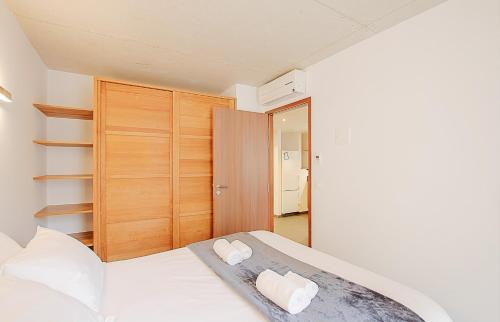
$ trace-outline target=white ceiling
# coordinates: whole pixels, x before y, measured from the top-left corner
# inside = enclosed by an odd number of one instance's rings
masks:
[[[213,0],[49,0],[42,1],[22,0],[7,0],[8,5],[14,13],[28,37],[49,68],[57,70],[116,78],[217,93],[236,83],[252,85],[260,85],[294,68],[303,68],[368,37],[436,5],[444,0]]]

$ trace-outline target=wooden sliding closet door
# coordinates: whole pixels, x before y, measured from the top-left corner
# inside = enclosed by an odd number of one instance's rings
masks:
[[[98,93],[97,103],[98,109],[97,125],[98,163],[98,206],[95,227],[98,231],[99,239],[97,252],[103,260],[110,261],[131,258],[172,249],[172,113],[173,93],[170,91],[103,81],[97,81],[96,89]]]
[[[212,238],[213,199],[212,194],[212,139],[213,123],[212,116],[214,108],[222,107],[234,109],[234,99],[224,98],[192,93],[174,92],[173,165],[173,247],[182,247],[193,242]]]

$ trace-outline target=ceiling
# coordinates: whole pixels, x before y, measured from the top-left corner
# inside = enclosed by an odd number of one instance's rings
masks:
[[[288,110],[281,112],[275,113],[273,119],[274,123],[273,127],[277,130],[279,130],[282,132],[308,132],[308,109],[307,105],[303,105],[298,107]]]
[[[103,76],[208,92],[217,93],[236,83],[258,86],[294,68],[304,68],[351,45],[436,5],[445,0],[271,0],[116,0],[47,0],[43,1],[21,0],[6,0],[7,4],[16,16],[25,32],[47,66],[51,69],[93,75]]]

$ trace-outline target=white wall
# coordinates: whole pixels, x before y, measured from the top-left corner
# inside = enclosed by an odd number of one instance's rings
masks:
[[[500,4],[498,0],[449,0],[443,4],[316,64],[307,69],[309,93],[312,97],[312,154],[320,154],[322,160],[313,162],[313,207],[312,226],[314,247],[409,285],[431,296],[445,308],[456,322],[482,321],[487,322],[500,322],[500,240]],[[338,145],[334,143],[334,128],[351,130],[351,143]]]
[[[6,7],[3,0],[0,0],[0,85],[11,91],[14,97],[14,103],[0,103],[0,146],[2,153],[0,160],[0,231],[7,233],[23,245],[30,240],[34,233],[37,224],[68,232],[91,230],[91,217],[86,215],[77,215],[54,217],[38,220],[33,217],[34,213],[49,204],[92,202],[92,186],[90,181],[48,182],[34,182],[32,177],[37,175],[52,174],[92,173],[92,150],[88,149],[49,148],[32,144],[33,139],[92,141],[92,125],[90,121],[71,120],[47,118],[31,106],[36,102],[67,106],[92,107],[93,82],[90,76],[73,74],[48,70],[29,42],[12,14]]]
[[[89,76],[49,70],[47,88],[47,103],[50,104],[81,108],[92,108],[93,102],[93,78]],[[92,173],[92,148],[69,148],[47,147],[47,174],[81,174]],[[47,183],[47,204],[62,204],[88,202],[92,202],[92,180],[76,180],[74,181],[52,181]],[[54,140],[92,142],[92,121],[52,118],[47,118],[47,139]],[[47,219],[47,227],[68,233],[92,230],[92,218],[89,214],[56,216]]]
[[[235,97],[237,100],[237,109],[240,110],[254,112],[263,112],[263,107],[259,104],[257,94],[257,87],[241,84],[235,84],[224,91],[221,95],[226,96]]]
[[[6,233],[22,244],[27,243],[34,233],[37,223],[33,216],[35,212],[44,207],[45,203],[45,188],[43,183],[34,182],[31,177],[45,173],[45,149],[32,143],[34,138],[43,138],[45,134],[45,124],[43,115],[33,108],[32,103],[45,101],[47,69],[29,42],[12,14],[6,7],[4,1],[0,0],[0,85],[12,93],[14,101],[10,103],[0,102],[0,231]]]

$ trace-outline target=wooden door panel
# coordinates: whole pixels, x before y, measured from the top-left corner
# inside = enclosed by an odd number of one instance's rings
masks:
[[[107,223],[116,223],[130,221],[164,218],[172,218],[171,181],[169,178],[143,178],[125,179],[121,178],[119,179],[108,179],[107,185],[106,204],[106,219]]]
[[[269,178],[268,117],[264,114],[222,109],[216,109],[214,121],[214,185],[223,185],[228,187],[220,190],[220,194],[214,194],[214,236],[220,236],[242,231],[263,230],[270,230],[269,209]]]
[[[213,209],[212,186],[212,132],[213,112],[214,108],[234,108],[234,100],[225,98],[186,93],[176,93],[174,99],[174,117],[176,121],[174,128],[174,142],[178,142],[178,146],[174,146],[174,163],[173,182],[178,184],[178,191],[174,193],[174,212],[173,216],[174,224],[174,247],[210,238],[212,234],[212,215]]]
[[[213,135],[212,134],[212,122],[211,118],[204,118],[196,116],[181,116],[180,119],[181,126],[180,133],[182,135],[209,136]]]
[[[212,212],[212,177],[200,177],[180,178],[180,215],[188,213],[199,212],[201,211]]]
[[[212,214],[203,214],[199,215],[181,216],[180,219],[180,229],[182,232],[180,239],[180,247],[202,240],[206,240],[211,238],[212,234]]]
[[[206,138],[181,137],[180,142],[180,150],[181,160],[195,160],[212,161],[212,142],[210,137]]]
[[[191,159],[187,160],[183,159],[184,160],[180,160],[180,177],[204,176],[212,176],[212,160],[195,160]]]
[[[172,131],[173,95],[171,91],[104,81],[98,81],[96,132],[97,138],[95,150],[99,157],[96,175],[98,193],[93,196],[98,200],[97,214],[98,226],[94,225],[99,234],[97,248],[104,261],[109,261],[136,257],[172,249],[173,210],[172,193]]]
[[[106,168],[106,175],[109,177],[131,176],[148,177],[170,177],[170,149],[170,138],[141,136],[121,135],[106,135],[106,145],[107,149],[106,154],[107,161]]]
[[[180,108],[181,108],[180,113],[181,116],[195,116],[212,119],[213,107],[232,107],[233,100],[224,98],[195,94],[187,93],[181,93],[182,97]]]
[[[218,107],[232,107],[234,101],[222,98],[213,97],[193,94],[183,93],[180,97],[179,105],[180,127],[180,135],[187,135],[212,136],[212,116],[213,108]]]
[[[138,131],[151,132],[171,133],[172,125],[171,115],[172,109],[172,92],[127,85],[111,83],[107,83],[105,96],[107,107],[106,114],[106,130],[113,130]]]
[[[107,228],[107,237],[108,241],[107,248],[107,256],[109,261],[120,260],[157,253],[168,250],[172,248],[171,218],[162,218],[160,219],[147,220],[139,221],[125,222],[109,224]]]

